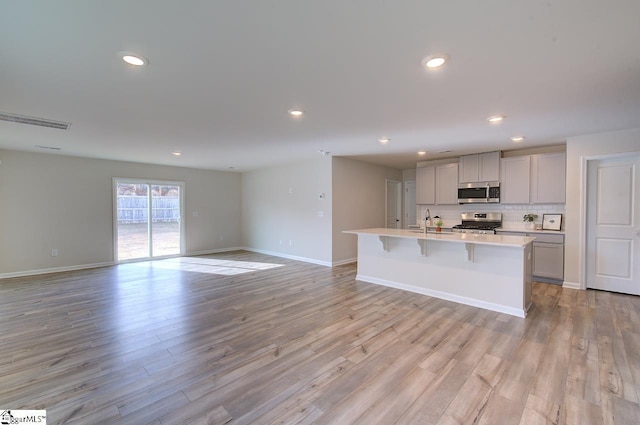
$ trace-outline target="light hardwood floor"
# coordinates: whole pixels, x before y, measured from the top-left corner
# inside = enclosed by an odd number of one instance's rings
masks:
[[[48,424],[282,424],[638,424],[640,420],[640,298],[604,292],[569,290],[541,283],[534,284],[535,307],[526,320],[355,280],[355,265],[328,268],[246,252],[232,253],[121,266],[0,281],[0,409],[47,409]]]

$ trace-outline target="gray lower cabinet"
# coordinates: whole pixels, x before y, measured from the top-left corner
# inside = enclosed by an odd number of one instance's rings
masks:
[[[564,245],[556,243],[536,242],[534,240],[533,247],[533,276],[542,277],[559,280],[563,280],[564,276]]]
[[[514,235],[535,237],[536,239],[533,243],[533,259],[532,257],[533,276],[542,280],[564,281],[564,234],[555,234],[531,232],[505,231],[497,231],[498,234],[508,235],[510,234]]]

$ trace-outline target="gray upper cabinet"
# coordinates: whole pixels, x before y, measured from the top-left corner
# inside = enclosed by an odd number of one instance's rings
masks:
[[[436,165],[436,204],[440,205],[447,204],[458,204],[458,200],[457,196],[458,192],[458,184],[457,180],[459,165],[458,163],[449,163],[451,164]]]
[[[420,167],[416,169],[416,204],[435,204],[435,166],[429,166],[425,167]]]
[[[565,203],[566,199],[566,153],[550,153],[548,154],[541,154],[531,155],[531,197],[530,202],[539,204],[550,203]]]
[[[473,155],[466,155],[460,157],[459,168],[459,183],[476,182],[478,181],[479,173],[479,159],[477,154]]]
[[[432,166],[418,167],[416,170],[416,204],[423,205],[434,205],[457,204],[457,189],[458,163],[449,163],[447,164],[440,164]]]
[[[460,158],[458,179],[459,183],[483,182],[490,181],[500,181],[500,159],[501,153],[497,151],[477,154],[461,156]]]
[[[531,157],[529,155],[505,158],[501,159],[501,197],[500,202],[504,204],[529,204],[530,200],[530,169]]]

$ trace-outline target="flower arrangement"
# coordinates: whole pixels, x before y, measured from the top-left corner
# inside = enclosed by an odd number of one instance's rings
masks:
[[[532,223],[533,222],[538,218],[538,215],[529,213],[530,214],[525,214],[523,217],[523,221]]]

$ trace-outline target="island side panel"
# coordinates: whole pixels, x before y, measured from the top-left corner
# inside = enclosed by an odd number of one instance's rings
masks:
[[[426,240],[426,254],[422,256],[419,244],[425,242],[406,238],[387,238],[387,252],[383,248],[379,235],[358,234],[358,280],[390,286],[501,312],[525,318],[526,247],[500,246],[474,244],[474,262],[467,261],[467,252],[463,243],[435,240]]]
[[[524,266],[525,264],[523,280],[524,278],[524,304],[525,310],[529,310],[532,305],[532,295],[533,273],[533,266],[532,262],[533,250],[533,244],[529,242],[524,248],[523,256]]]

